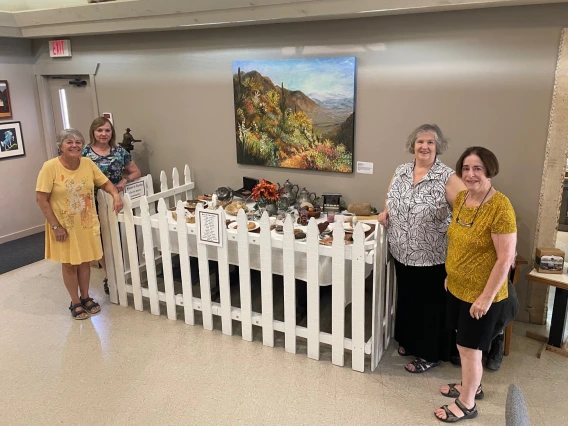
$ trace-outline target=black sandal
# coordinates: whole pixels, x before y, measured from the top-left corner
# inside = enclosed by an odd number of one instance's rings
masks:
[[[441,392],[442,395],[447,397],[454,398],[459,398],[460,394],[461,394],[460,391],[455,388],[456,384],[457,383],[450,383],[449,385],[448,383],[449,389],[450,390],[446,393]],[[476,392],[475,397],[476,400],[482,400],[484,397],[484,393],[482,389],[482,385],[480,384]]]
[[[110,293],[109,291],[108,280],[106,277],[103,281],[103,285],[105,294],[109,295]]]
[[[90,315],[88,311],[85,308],[82,303],[78,303],[74,305],[71,303],[69,309],[71,312],[72,317],[76,320],[84,320],[88,319]],[[86,314],[86,316],[82,317],[79,316],[83,314]],[[78,310],[79,308],[83,309],[79,312]]]
[[[80,299],[83,307],[90,315],[96,315],[100,313],[101,312],[100,305],[100,304],[94,301],[93,298],[89,297],[88,298],[82,299],[83,298]],[[96,307],[100,307],[98,311],[93,311]],[[86,303],[91,302],[87,307]]]
[[[415,358],[410,364],[414,365],[414,370],[410,370],[407,365],[404,366],[405,370],[411,373],[422,373],[427,371],[439,365],[440,365],[441,361],[431,362],[429,362],[420,358]]]
[[[464,416],[458,417],[449,409],[447,404],[439,408],[443,409],[446,413],[446,419],[442,419],[434,414],[434,415],[439,421],[447,423],[454,423],[462,420],[469,419],[473,419],[477,417],[478,413],[476,405],[470,409],[467,409],[463,404],[458,398],[455,399],[455,403],[462,412],[463,412]]]

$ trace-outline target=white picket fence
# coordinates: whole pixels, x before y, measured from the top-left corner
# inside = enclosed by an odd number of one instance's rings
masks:
[[[390,342],[393,329],[396,288],[393,265],[388,256],[386,233],[382,226],[375,222],[375,235],[366,239],[360,223],[354,229],[353,244],[345,245],[343,226],[334,226],[332,247],[319,245],[317,226],[313,218],[309,222],[306,243],[294,240],[292,216],[285,219],[283,240],[271,237],[269,218],[266,213],[261,217],[259,234],[247,232],[247,217],[241,209],[237,217],[238,232],[224,232],[222,248],[207,246],[196,242],[197,225],[185,223],[184,200],[193,199],[190,169],[185,166],[185,183],[180,185],[177,168],[173,170],[173,186],[168,188],[165,172],[161,173],[161,192],[153,194],[151,176],[145,177],[149,195],[133,201],[125,194],[123,212],[117,217],[112,210],[112,197],[100,190],[98,199],[111,302],[127,307],[131,293],[135,310],[143,311],[143,298],[149,299],[150,313],[160,316],[164,306],[168,319],[178,319],[177,306],[182,306],[185,323],[195,325],[195,311],[201,311],[203,328],[213,330],[213,316],[220,316],[222,333],[233,335],[232,320],[240,321],[242,339],[253,341],[253,326],[262,327],[262,344],[275,347],[275,331],[284,333],[284,347],[287,352],[297,353],[297,337],[307,339],[307,356],[319,360],[321,343],[332,347],[332,363],[341,366],[345,364],[345,349],[350,350],[353,370],[365,372],[365,354],[370,355],[370,369],[374,371]],[[320,304],[318,276],[321,256],[332,257],[332,333],[327,333],[320,330]],[[297,326],[296,319],[295,260],[298,252],[307,257],[307,327]],[[284,287],[284,322],[274,319],[273,274],[273,256],[281,251]],[[250,249],[254,245],[259,246],[262,313],[252,311],[251,266]],[[372,266],[373,281],[371,338],[365,341],[365,265]],[[238,253],[237,259],[232,258],[231,263],[239,267],[240,308],[231,305],[229,246]],[[347,262],[351,262],[351,338],[345,337],[346,287],[345,274]],[[218,261],[219,304],[211,299],[209,260]],[[175,294],[172,261],[172,246],[176,247],[180,260],[182,293]],[[193,295],[190,256],[198,258],[200,295]],[[169,202],[177,207],[177,224],[170,220]],[[163,272],[163,292],[158,289],[160,268]],[[224,225],[224,210],[219,208]]]

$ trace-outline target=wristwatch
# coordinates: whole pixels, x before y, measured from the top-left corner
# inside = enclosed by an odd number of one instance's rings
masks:
[[[127,182],[128,183],[132,182],[132,178],[131,180],[130,176],[125,176],[125,179]]]
[[[56,225],[51,227],[52,230],[56,230],[62,227],[60,225]]]

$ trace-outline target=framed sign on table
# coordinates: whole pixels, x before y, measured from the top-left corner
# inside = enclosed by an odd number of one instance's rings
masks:
[[[0,160],[13,157],[23,156],[25,155],[24,144],[21,128],[21,122],[11,122],[1,123],[0,121]]]

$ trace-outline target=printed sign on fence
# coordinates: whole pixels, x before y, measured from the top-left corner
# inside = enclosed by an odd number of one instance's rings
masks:
[[[125,185],[125,193],[129,194],[132,201],[146,195],[146,188],[144,178],[138,178],[132,182]]]
[[[221,211],[222,210],[204,210],[198,209],[198,220],[199,222],[198,227],[199,231],[198,240],[199,243],[221,247],[222,245]]]

